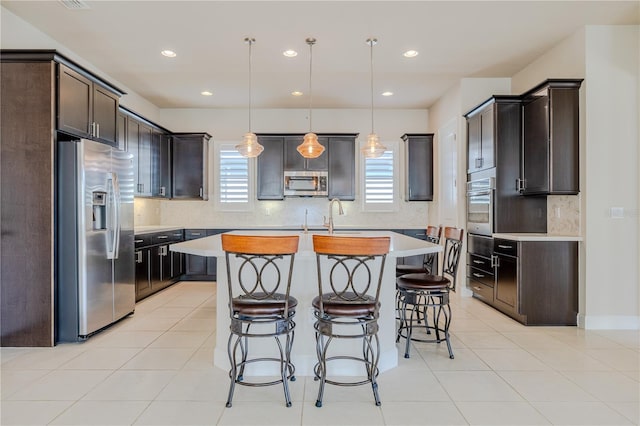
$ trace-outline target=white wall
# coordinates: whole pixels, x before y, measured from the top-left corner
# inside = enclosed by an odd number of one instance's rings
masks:
[[[303,223],[305,208],[309,211],[308,224],[319,226],[329,210],[326,198],[288,198],[283,201],[256,201],[254,210],[247,212],[225,212],[216,208],[215,198],[216,194],[215,177],[217,172],[214,153],[216,146],[223,143],[239,143],[244,133],[248,131],[248,109],[163,109],[160,114],[161,122],[174,131],[205,131],[214,136],[210,146],[210,200],[206,202],[200,201],[161,201],[161,224],[186,224],[193,226],[228,228],[241,225],[248,226],[299,226]],[[356,201],[344,203],[346,215],[334,217],[336,226],[393,228],[414,227],[425,227],[429,222],[428,210],[429,202],[401,202],[397,212],[363,212],[361,208],[360,188],[357,184]],[[383,144],[401,144],[401,136],[405,133],[425,133],[428,128],[428,110],[375,110],[375,130]],[[370,109],[313,109],[313,132],[320,132],[360,133],[356,144],[362,143],[371,129]],[[256,133],[303,133],[309,130],[307,109],[257,109],[252,112],[252,130]],[[357,156],[356,166],[359,177],[362,157]],[[398,172],[402,179],[398,189],[402,197],[403,169]],[[403,158],[398,164],[402,169]]]
[[[640,70],[638,53],[640,49],[638,26],[587,26],[559,44],[512,77],[512,87],[516,93],[522,92],[548,78],[586,78],[580,90],[580,183],[581,193],[576,204],[580,205],[581,235],[585,238],[580,250],[579,324],[587,328],[640,328],[638,250],[638,125],[639,121],[638,92]],[[609,214],[609,207],[624,207],[627,214],[624,219],[612,219]]]

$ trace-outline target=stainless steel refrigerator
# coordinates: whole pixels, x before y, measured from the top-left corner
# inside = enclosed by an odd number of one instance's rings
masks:
[[[87,140],[59,141],[56,147],[56,187],[55,194],[56,294],[56,342],[81,341],[133,312],[135,307],[134,222],[134,175],[132,155],[107,145]]]

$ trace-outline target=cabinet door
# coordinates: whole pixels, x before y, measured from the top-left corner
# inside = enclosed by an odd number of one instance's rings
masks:
[[[476,171],[480,170],[482,153],[481,150],[481,114],[477,114],[467,118],[468,157],[468,173],[472,173]]]
[[[355,137],[329,137],[328,180],[328,199],[338,198],[342,200],[355,200]]]
[[[173,177],[172,182],[173,198],[194,199],[207,199],[206,182],[206,175],[204,174],[206,149],[206,141],[201,137],[173,136]]]
[[[101,142],[106,143],[113,146],[117,146],[117,120],[119,97],[108,90],[96,84],[93,87],[93,123],[95,123],[94,139]]]
[[[284,171],[283,157],[284,143],[284,137],[280,136],[259,136],[259,143],[264,146],[264,150],[257,160],[257,200],[280,200],[284,199],[284,179],[283,175]]]
[[[494,302],[498,308],[514,313],[518,313],[517,305],[518,287],[517,258],[514,257],[497,255],[498,265],[495,269]]]
[[[170,188],[170,162],[171,160],[169,154],[169,137],[163,132],[153,128],[152,133],[152,160],[154,164],[152,171],[152,180],[153,184],[152,189],[152,195],[158,197],[169,198],[171,193]]]
[[[135,275],[136,301],[137,301],[151,294],[151,289],[150,266],[151,268],[150,259],[150,250],[147,248],[135,250]]]
[[[549,131],[548,96],[540,96],[524,104],[523,109],[523,144],[522,175],[524,179],[524,194],[541,194],[548,193],[549,189]]]
[[[328,170],[329,146],[329,138],[320,136],[318,139],[319,144],[325,147],[325,150],[319,157],[311,159],[306,159],[305,164],[305,170],[314,171],[324,171]],[[299,157],[303,157],[299,153],[298,154]]]
[[[65,66],[60,64],[59,69],[58,96],[58,130],[60,130],[81,137],[91,137],[91,115],[93,91],[93,85],[91,81],[85,77]]]
[[[152,143],[152,128],[142,123],[139,123],[138,157],[138,191],[136,195],[147,196],[152,196],[152,169],[154,162]]]
[[[303,140],[303,136],[285,136],[284,139],[284,171],[300,171],[306,169],[306,163],[305,159],[297,150],[297,146],[301,144]]]
[[[170,252],[171,268],[171,279],[178,279],[184,272],[184,254],[179,252],[174,252]]]
[[[139,174],[139,122],[131,117],[127,117],[127,151],[133,155],[134,188],[135,196],[140,195]]]
[[[155,291],[163,287],[163,279],[162,275],[163,271],[163,265],[162,246],[155,246],[150,248],[150,257],[151,261],[150,272],[150,278],[152,291]]]
[[[406,160],[407,164],[406,171],[406,180],[405,185],[407,185],[406,198],[407,201],[433,201],[433,134],[428,135],[414,136],[409,135],[404,137],[406,148]]]
[[[127,151],[127,118],[125,114],[119,112],[117,116],[117,148],[122,151]]]
[[[481,119],[481,154],[480,169],[484,170],[490,168],[495,167],[495,152],[494,129],[495,120],[494,119],[494,105],[491,105],[485,108],[480,115]]]

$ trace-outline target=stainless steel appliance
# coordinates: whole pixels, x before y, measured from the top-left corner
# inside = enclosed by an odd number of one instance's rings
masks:
[[[494,202],[495,180],[493,177],[488,177],[471,181],[467,183],[467,225],[468,233],[491,236],[494,230],[493,224],[494,216]]]
[[[134,311],[135,303],[135,289],[133,209],[134,176],[132,155],[107,145],[87,140],[59,141],[56,147],[56,187],[55,194],[56,248],[56,342],[83,340]]]
[[[328,178],[328,171],[284,171],[284,196],[328,196],[328,188],[327,184]]]

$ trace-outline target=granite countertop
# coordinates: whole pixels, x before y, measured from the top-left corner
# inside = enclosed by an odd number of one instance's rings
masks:
[[[543,233],[494,233],[492,238],[498,238],[517,241],[583,241],[583,237],[579,236],[559,235]]]

